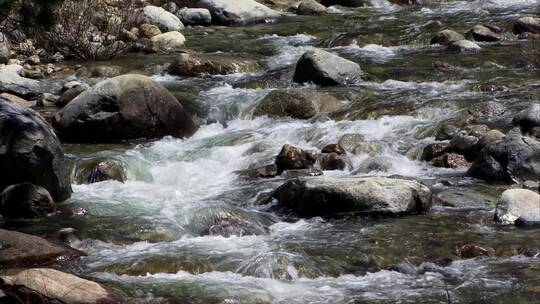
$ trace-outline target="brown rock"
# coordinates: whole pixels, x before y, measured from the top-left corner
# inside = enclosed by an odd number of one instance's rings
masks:
[[[421,158],[422,160],[429,161],[433,159],[441,156],[445,153],[452,150],[449,143],[434,143],[426,146],[423,151]]]
[[[467,244],[456,248],[456,253],[459,257],[467,259],[476,257],[481,256],[493,256],[495,252],[493,248],[489,247],[482,247],[475,244]]]
[[[276,158],[275,163],[277,165],[278,173],[279,174],[286,170],[299,169],[309,169],[316,161],[315,157],[309,153],[300,148],[287,144],[285,144],[280,152]]]
[[[446,153],[443,155],[433,159],[433,165],[439,167],[451,168],[468,167],[472,164],[468,162],[467,161],[463,155],[455,153]]]
[[[339,155],[347,154],[346,153],[346,151],[338,144],[328,144],[320,151],[323,153],[335,153]]]

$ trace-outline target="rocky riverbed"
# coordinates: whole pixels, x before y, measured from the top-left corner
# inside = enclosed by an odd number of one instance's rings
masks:
[[[0,303],[466,303],[540,303],[540,66],[536,65],[540,56],[540,9],[538,0],[407,1],[367,0],[336,1],[238,0],[204,0],[143,4],[137,25],[121,35],[130,51],[107,61],[83,61],[44,54],[37,43],[16,44],[0,41]]]

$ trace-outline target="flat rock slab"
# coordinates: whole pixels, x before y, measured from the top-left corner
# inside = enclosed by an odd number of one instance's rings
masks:
[[[301,216],[317,216],[334,215],[342,213],[357,213],[369,215],[391,215],[416,214],[429,211],[432,203],[432,195],[430,189],[415,181],[378,177],[352,178],[318,177],[304,177],[288,181],[277,189],[273,195],[282,207],[291,209]]]
[[[68,304],[95,304],[122,303],[121,299],[105,288],[98,283],[80,278],[76,276],[53,269],[47,268],[33,268],[20,271],[11,271],[0,277],[3,281],[5,285],[14,286],[22,286],[33,291],[46,298],[58,301]]]
[[[54,244],[44,239],[39,237],[18,232],[0,229],[0,268],[24,267],[49,264],[53,263],[59,259],[72,259],[85,254],[81,252],[64,246]]]

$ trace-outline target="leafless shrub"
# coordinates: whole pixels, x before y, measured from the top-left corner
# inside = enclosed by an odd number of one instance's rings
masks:
[[[56,24],[50,29],[38,28],[33,36],[36,44],[51,53],[59,52],[68,58],[74,58],[84,60],[100,60],[109,59],[128,50],[129,44],[121,40],[123,32],[130,29],[136,23],[138,11],[135,0],[116,1],[92,0],[66,0],[56,9]]]

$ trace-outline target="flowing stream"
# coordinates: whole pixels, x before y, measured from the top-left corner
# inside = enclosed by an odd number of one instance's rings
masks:
[[[509,31],[518,17],[533,13],[539,0],[492,0],[452,1],[431,6],[398,6],[379,0],[372,7],[353,9],[336,7],[325,16],[291,16],[274,23],[235,27],[217,27],[185,29],[188,49],[254,60],[260,65],[255,72],[187,79],[166,74],[163,66],[173,58],[161,55],[140,55],[105,63],[121,66],[125,72],[146,73],[171,91],[193,98],[205,108],[207,118],[197,133],[189,139],[164,138],[156,141],[109,145],[64,145],[74,180],[79,181],[85,164],[108,158],[126,164],[127,182],[108,181],[91,184],[75,183],[73,197],[63,205],[70,211],[18,228],[27,231],[55,231],[64,227],[75,227],[83,239],[72,246],[89,254],[70,266],[78,273],[120,290],[132,303],[540,303],[540,244],[539,231],[498,226],[493,222],[494,207],[501,192],[512,186],[490,184],[465,176],[465,169],[437,168],[419,159],[424,146],[435,141],[434,135],[439,124],[464,114],[469,106],[486,101],[497,101],[514,110],[540,98],[540,78],[526,67],[516,38],[483,45],[480,54],[452,54],[428,41],[441,26],[464,32],[476,24],[493,23]],[[435,205],[429,214],[391,218],[299,218],[276,210],[274,205],[260,204],[269,193],[284,182],[284,177],[251,180],[240,177],[236,171],[270,163],[285,143],[316,151],[350,133],[364,135],[367,149],[352,156],[353,170],[323,172],[329,176],[400,176],[424,182],[433,192],[456,206]],[[342,100],[344,111],[310,120],[256,118],[251,115],[254,105],[272,89],[301,87],[291,81],[296,61],[307,49],[319,47],[359,63],[374,78],[348,87],[323,88],[305,85],[304,89],[328,92]],[[206,235],[210,224],[218,217],[236,217],[265,232],[258,235],[234,236]],[[457,258],[455,248],[468,242],[496,248],[496,257]],[[354,173],[361,162],[374,154],[390,159],[388,172]],[[443,71],[433,68],[433,61],[445,61],[458,68]]]

